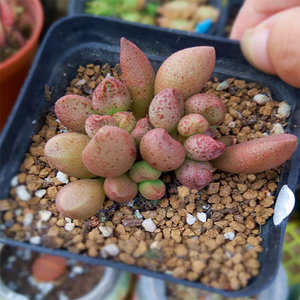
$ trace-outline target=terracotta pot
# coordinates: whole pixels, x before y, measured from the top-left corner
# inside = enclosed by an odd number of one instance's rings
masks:
[[[34,25],[32,35],[23,47],[16,53],[0,64],[0,131],[1,131],[14,104],[24,81],[27,75],[35,54],[38,44],[39,37],[43,26],[44,16],[42,6],[39,0],[17,0],[25,9],[31,17]]]

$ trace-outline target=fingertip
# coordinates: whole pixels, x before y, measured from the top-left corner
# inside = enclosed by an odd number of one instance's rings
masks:
[[[245,57],[251,65],[267,74],[276,74],[276,73],[269,59],[268,54],[268,49],[269,28],[264,28],[256,27],[258,28],[250,29],[246,30],[241,39],[241,49]]]

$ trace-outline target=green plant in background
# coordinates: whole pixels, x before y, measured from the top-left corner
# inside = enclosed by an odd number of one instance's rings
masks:
[[[126,21],[135,22],[151,25],[156,25],[163,27],[180,30],[195,31],[197,24],[209,20],[213,23],[216,22],[219,16],[219,11],[215,7],[206,4],[206,1],[198,0],[192,2],[184,0],[169,1],[159,0],[111,0],[91,0],[87,2],[85,12],[97,15],[120,18]]]

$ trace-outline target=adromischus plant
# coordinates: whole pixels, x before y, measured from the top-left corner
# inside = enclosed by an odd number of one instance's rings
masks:
[[[297,146],[297,137],[289,134],[275,135],[235,145],[233,137],[226,136],[216,140],[215,130],[209,126],[219,125],[225,120],[226,108],[222,101],[214,95],[201,93],[202,88],[211,75],[215,64],[215,52],[213,47],[194,47],[179,51],[169,57],[159,69],[155,79],[152,67],[148,59],[136,45],[122,38],[120,57],[124,83],[114,78],[106,78],[97,87],[93,96],[93,101],[77,95],[64,96],[56,102],[55,111],[61,123],[74,132],[57,135],[48,141],[45,147],[45,156],[54,167],[68,175],[83,178],[107,177],[103,179],[83,179],[69,184],[60,190],[57,196],[57,206],[60,213],[70,218],[87,218],[101,209],[105,196],[116,202],[126,202],[132,200],[139,193],[148,200],[158,200],[164,196],[166,188],[164,182],[159,179],[162,172],[174,171],[177,178],[181,183],[189,188],[202,189],[211,181],[213,168],[235,173],[254,173],[278,166],[291,156]],[[140,155],[144,161],[136,161]]]

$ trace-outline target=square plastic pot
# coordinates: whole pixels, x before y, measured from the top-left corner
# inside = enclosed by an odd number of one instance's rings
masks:
[[[46,114],[58,98],[64,95],[65,90],[69,83],[76,75],[78,66],[91,63],[103,65],[107,63],[113,66],[119,62],[120,46],[120,38],[124,37],[136,44],[147,55],[156,71],[164,60],[174,52],[189,47],[206,45],[215,47],[217,60],[213,76],[217,76],[222,80],[234,78],[258,83],[271,89],[274,98],[278,101],[285,101],[290,104],[292,111],[287,128],[289,133],[295,134],[299,137],[300,114],[299,90],[287,85],[277,77],[263,74],[249,65],[243,57],[238,43],[217,37],[210,37],[206,35],[190,34],[158,28],[132,24],[123,21],[85,15],[71,17],[67,17],[56,22],[47,33],[37,55],[28,77],[0,139],[1,168],[0,173],[0,199],[7,197],[10,189],[10,180],[18,171],[31,142],[30,136],[39,131],[42,126]],[[99,264],[139,274],[190,286],[227,296],[240,297],[256,294],[266,288],[275,278],[280,262],[285,229],[287,224],[286,217],[279,226],[275,226],[271,217],[262,228],[261,235],[263,239],[262,245],[266,252],[259,254],[261,266],[259,275],[250,281],[248,286],[237,291],[230,291],[220,290],[195,282],[177,279],[169,275],[150,271],[145,269],[108,260],[73,254],[65,250],[54,250],[40,246],[32,245],[26,242],[17,242],[0,235],[0,242],[8,244],[30,248],[37,251],[68,257],[94,264]],[[278,191],[286,183],[293,192],[299,176],[300,149],[299,145],[291,159],[284,164],[278,186]],[[51,101],[46,101],[44,94],[44,84],[52,88]]]
[[[231,0],[209,0],[208,3],[219,10],[220,14],[218,19],[217,22],[213,23],[207,33],[207,34],[217,36],[223,36],[224,34],[227,17],[227,2]],[[84,13],[86,2],[91,1],[89,0],[71,0],[69,1],[68,12],[68,16],[72,16],[76,14],[80,14]],[[145,25],[148,27],[154,27],[151,25]],[[138,23],[131,23],[134,24],[140,24]],[[160,28],[162,27],[154,26]],[[111,19],[115,19],[117,18],[113,18]]]

